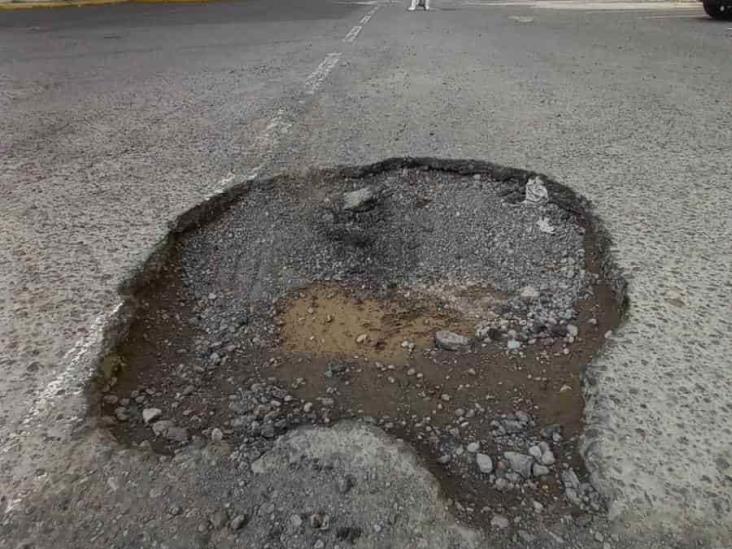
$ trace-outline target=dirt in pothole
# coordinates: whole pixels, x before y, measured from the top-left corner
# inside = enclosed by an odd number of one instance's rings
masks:
[[[106,362],[120,365],[115,377],[102,386],[101,415],[113,434],[125,444],[148,445],[161,453],[171,453],[187,443],[202,444],[223,439],[232,445],[243,465],[255,461],[282,434],[303,424],[327,425],[344,418],[362,418],[409,442],[436,476],[456,515],[470,524],[489,529],[491,517],[498,514],[527,523],[601,509],[602,503],[586,482],[587,474],[577,451],[577,439],[582,427],[583,401],[580,384],[581,372],[620,320],[615,296],[597,274],[599,259],[590,233],[582,229],[584,249],[577,251],[591,280],[585,297],[575,303],[570,317],[545,324],[506,311],[514,297],[485,285],[459,284],[448,278],[417,285],[355,283],[330,280],[301,284],[269,302],[259,299],[257,307],[243,308],[238,316],[207,316],[207,311],[231,308],[224,291],[201,291],[195,278],[188,278],[190,242],[178,241],[161,275],[138,295],[140,310],[126,337]],[[468,343],[456,351],[437,348],[434,334],[442,329],[470,338]],[[208,280],[216,281],[226,262],[203,263]],[[359,233],[358,254],[364,254],[363,233]],[[506,452],[521,454],[524,466],[511,455]]]

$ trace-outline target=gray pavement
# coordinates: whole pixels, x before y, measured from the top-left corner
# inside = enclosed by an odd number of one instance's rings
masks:
[[[548,173],[591,199],[614,239],[616,259],[629,283],[630,310],[624,325],[592,367],[585,447],[597,486],[610,498],[610,522],[624,536],[617,546],[728,546],[732,528],[732,387],[730,321],[732,203],[731,25],[706,19],[700,7],[689,5],[628,5],[625,9],[599,10],[592,4],[500,4],[435,1],[433,12],[408,14],[400,3],[256,1],[199,5],[137,5],[0,14],[0,474],[3,547],[30,539],[38,546],[99,546],[94,535],[79,541],[69,534],[74,515],[53,498],[70,490],[74,504],[91,516],[118,498],[134,509],[141,492],[113,495],[104,459],[142,486],[140,458],[122,451],[85,424],[85,387],[110,328],[123,313],[117,288],[146,259],[177,216],[202,200],[251,176],[342,163],[363,163],[400,155],[477,158]],[[113,522],[121,531],[132,528],[139,518],[122,512]],[[186,467],[164,463],[161,475],[186,477]],[[57,519],[50,533],[43,528],[44,517]]]

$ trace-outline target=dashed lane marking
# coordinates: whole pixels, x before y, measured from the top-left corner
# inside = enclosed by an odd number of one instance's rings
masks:
[[[362,25],[357,25],[352,28],[347,34],[344,38],[343,41],[348,43],[352,43],[356,38],[362,29]]]
[[[307,78],[305,82],[305,92],[310,95],[314,94],[324,81],[332,70],[338,63],[341,56],[341,52],[334,52],[328,54],[320,64]]]

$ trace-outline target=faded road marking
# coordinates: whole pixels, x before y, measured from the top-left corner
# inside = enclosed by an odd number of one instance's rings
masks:
[[[344,42],[352,43],[356,38],[362,29],[362,26],[358,25],[354,27],[353,27],[344,38]]]
[[[304,87],[307,94],[314,94],[332,70],[338,63],[341,56],[341,52],[335,52],[327,55],[317,68],[307,77]]]

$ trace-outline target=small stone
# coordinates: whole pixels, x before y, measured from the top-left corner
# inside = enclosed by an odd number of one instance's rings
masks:
[[[446,394],[442,394],[441,396],[441,400],[446,401],[450,401],[450,395]]]
[[[468,350],[470,345],[470,340],[466,337],[447,330],[440,330],[435,333],[434,337],[436,346],[439,348],[450,351]]]
[[[547,449],[542,454],[540,460],[543,465],[550,466],[556,463],[556,459],[552,451]]]
[[[324,549],[325,547],[325,543],[321,540],[317,540],[313,546],[314,549]]]
[[[407,376],[414,376],[416,373],[416,369],[414,368],[409,368],[407,371]]]
[[[475,453],[479,451],[480,446],[479,442],[472,442],[467,445],[467,448],[468,452]]]
[[[531,502],[533,503],[532,504],[535,512],[541,512],[544,508],[543,504],[535,500]]]
[[[539,477],[548,475],[550,472],[549,468],[543,465],[536,463],[533,464],[532,472],[534,477]]]
[[[356,343],[361,344],[362,344],[367,341],[368,335],[369,334],[360,334],[356,339]]]
[[[301,516],[297,514],[292,514],[289,518],[289,520],[290,524],[293,529],[299,529],[303,522]]]
[[[485,474],[490,474],[493,470],[493,463],[489,455],[478,453],[476,455],[476,462],[480,471]]]
[[[129,413],[126,407],[121,406],[114,409],[115,416],[118,421],[123,422],[127,421],[129,418]]]
[[[174,426],[173,421],[167,420],[161,420],[152,424],[152,428],[153,432],[156,436],[163,436],[168,429]]]
[[[451,460],[451,456],[448,454],[443,454],[437,458],[437,462],[443,465],[448,464]]]
[[[492,527],[499,529],[503,529],[508,528],[510,524],[509,519],[501,515],[494,515],[490,523]]]
[[[514,339],[512,339],[507,341],[507,349],[511,351],[515,351],[520,349],[522,345],[522,343],[521,342]]]
[[[165,432],[163,436],[167,439],[174,442],[180,443],[184,443],[188,442],[188,434],[186,429],[181,427],[172,426],[168,428]]]
[[[531,477],[532,471],[533,459],[531,456],[515,452],[509,451],[504,453],[504,457],[509,463],[512,470],[527,479]]]
[[[568,336],[575,338],[578,336],[579,331],[578,327],[572,324],[567,324],[566,327]]]
[[[224,509],[220,509],[213,514],[210,518],[211,525],[216,529],[221,529],[225,525],[228,518]]]
[[[343,209],[348,211],[361,212],[366,211],[374,207],[376,200],[376,194],[370,187],[365,187],[354,191],[343,194]]]
[[[604,541],[604,537],[602,533],[598,531],[596,531],[594,535],[594,539],[598,542],[602,543]]]
[[[528,451],[529,454],[537,460],[541,459],[542,452],[539,446],[531,446]]]
[[[212,441],[215,442],[220,442],[224,439],[224,435],[221,429],[217,428],[213,428],[211,431],[210,436]]]
[[[539,298],[540,294],[536,288],[532,286],[524,286],[520,291],[520,296],[522,300],[526,302],[530,302],[535,300]]]
[[[248,518],[246,515],[238,515],[232,519],[228,527],[233,531],[237,531],[241,529],[247,522]]]
[[[308,402],[304,404],[303,408],[303,412],[305,413],[309,413],[312,411],[313,405],[311,402]]]

